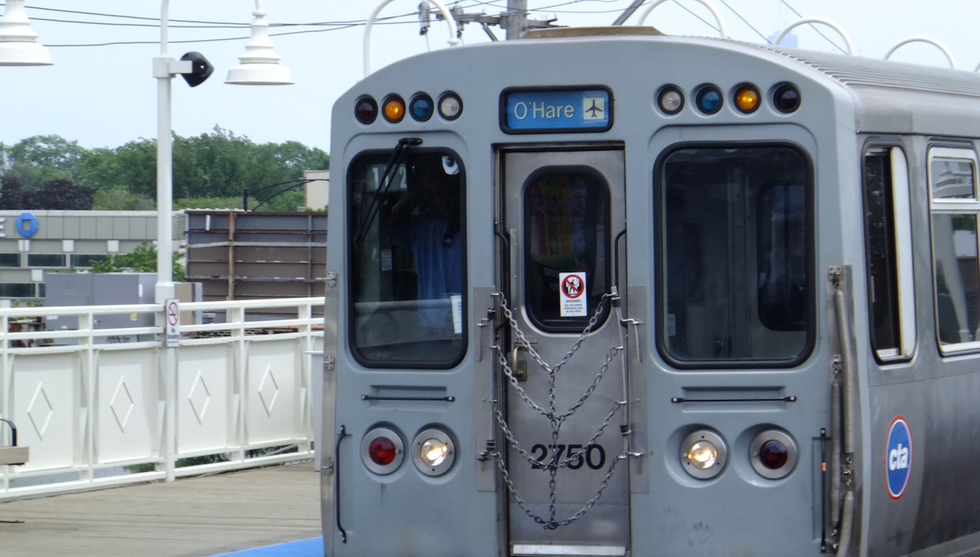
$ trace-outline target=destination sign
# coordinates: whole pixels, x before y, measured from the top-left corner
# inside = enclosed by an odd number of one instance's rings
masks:
[[[578,89],[561,88],[557,89],[509,89],[502,92],[500,106],[501,114],[500,122],[502,130],[506,133],[602,132],[610,129],[613,121],[611,92],[605,88],[594,87]]]

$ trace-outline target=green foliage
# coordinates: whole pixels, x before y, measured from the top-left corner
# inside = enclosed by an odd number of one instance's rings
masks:
[[[138,211],[148,211],[155,210],[155,201],[149,197],[132,193],[120,187],[96,191],[93,208],[95,210]]]
[[[91,271],[100,273],[113,272],[157,272],[157,254],[156,247],[144,240],[132,252],[127,254],[107,254],[105,261],[92,261]],[[184,256],[179,252],[173,252],[173,282],[183,282],[185,277],[185,268],[177,262]]]
[[[257,191],[271,185],[302,179],[304,170],[329,169],[329,157],[324,151],[295,142],[257,144],[248,139],[216,126],[211,132],[194,137],[173,136],[173,198],[180,201],[174,205],[186,207],[240,207],[243,190]],[[25,193],[40,190],[49,182],[56,179],[66,179],[97,190],[94,209],[141,210],[154,208],[156,195],[156,140],[140,138],[117,148],[86,149],[55,135],[27,138],[11,146],[0,143],[0,176],[17,177]],[[250,199],[250,206],[272,197],[261,210],[293,210],[303,202],[302,187],[275,196],[277,188],[271,188],[254,202]],[[187,202],[202,198],[236,199],[235,204]]]
[[[296,211],[297,206],[302,206],[304,202],[304,193],[301,184],[296,188],[287,190],[283,188],[272,188],[260,193],[253,199],[250,195],[249,204],[249,210],[268,211]]]
[[[86,152],[80,161],[78,181],[82,184],[101,190],[121,189],[138,197],[155,199],[156,187],[156,141],[141,139],[135,141],[131,141],[115,149],[101,148]]]
[[[68,141],[56,135],[45,135],[26,138],[11,146],[0,145],[3,151],[0,161],[0,173],[18,177],[20,183],[25,191],[34,191],[41,190],[45,184],[53,180],[76,180],[79,164],[86,150],[78,145],[76,141]]]

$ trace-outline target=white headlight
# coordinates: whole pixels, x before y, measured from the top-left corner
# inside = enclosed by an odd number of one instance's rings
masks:
[[[433,467],[439,466],[447,457],[449,449],[447,445],[438,439],[431,438],[426,440],[421,444],[420,455],[421,460],[426,466]]]
[[[702,440],[694,443],[687,453],[687,458],[690,462],[692,466],[701,470],[705,470],[710,468],[715,465],[718,459],[718,450],[711,442]]]
[[[419,471],[428,476],[441,476],[450,470],[455,460],[455,446],[451,437],[442,429],[431,428],[420,432],[414,439],[412,454],[413,461]]]
[[[687,473],[693,477],[700,479],[711,479],[721,473],[725,466],[727,459],[727,447],[720,435],[710,430],[702,429],[693,432],[685,437],[680,447],[680,458],[682,466]]]

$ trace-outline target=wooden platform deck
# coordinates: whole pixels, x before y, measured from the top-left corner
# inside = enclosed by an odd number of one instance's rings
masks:
[[[228,473],[206,477],[181,479],[173,483],[146,484],[80,493],[0,503],[0,520],[21,519],[23,523],[0,523],[0,556],[9,557],[203,557],[321,536],[319,497],[319,476],[311,462]]]

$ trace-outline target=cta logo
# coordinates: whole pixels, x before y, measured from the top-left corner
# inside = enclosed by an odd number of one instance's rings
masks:
[[[903,495],[908,485],[910,478],[913,453],[910,427],[903,417],[899,416],[892,421],[887,438],[885,461],[886,482],[889,495],[892,500],[899,500]]]

